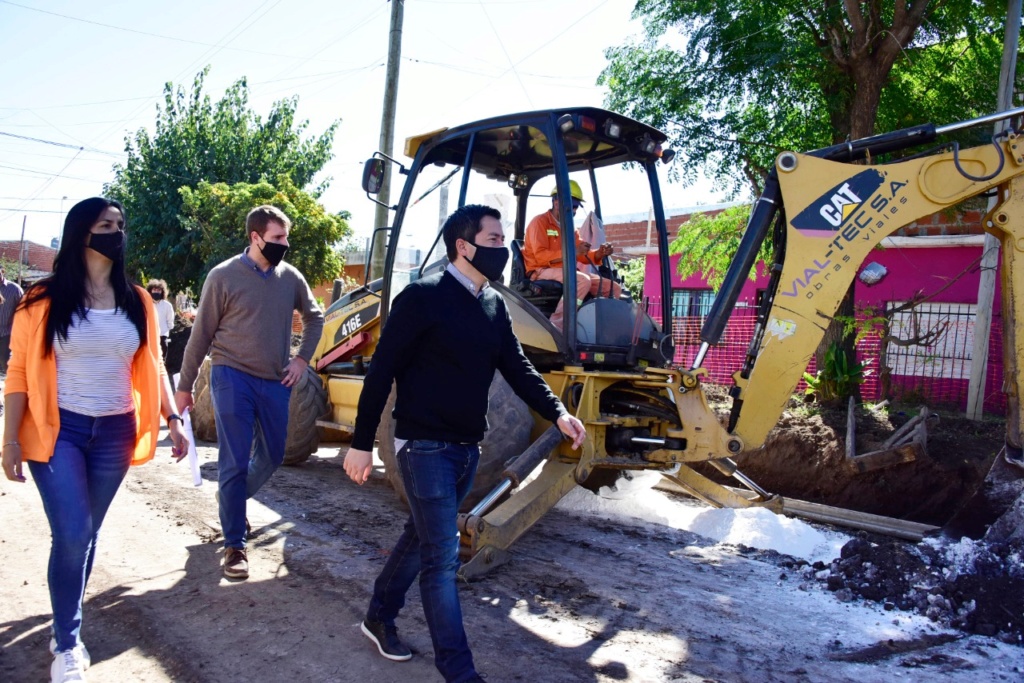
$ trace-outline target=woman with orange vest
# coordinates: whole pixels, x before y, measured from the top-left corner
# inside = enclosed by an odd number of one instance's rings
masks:
[[[84,593],[94,560],[98,533],[106,512],[130,465],[142,464],[155,456],[161,412],[167,420],[175,456],[180,460],[189,448],[177,415],[160,351],[156,313],[149,293],[129,281],[124,269],[125,215],[119,202],[97,197],[78,202],[67,215],[53,275],[32,286],[15,311],[11,342],[12,354],[5,386],[6,412],[1,463],[8,480],[24,482],[23,461],[27,461],[51,528],[52,542],[47,576],[53,614],[51,681],[82,681],[91,659],[80,637]]]

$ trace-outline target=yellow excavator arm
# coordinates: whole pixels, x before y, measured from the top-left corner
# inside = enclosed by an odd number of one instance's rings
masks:
[[[750,448],[761,444],[776,422],[861,265],[880,241],[903,226],[996,187],[1000,202],[984,223],[1002,240],[1006,311],[1004,321],[1024,320],[1020,291],[1021,268],[1013,266],[1024,244],[1024,212],[1019,204],[1024,185],[1024,142],[1012,131],[991,145],[877,166],[867,166],[831,161],[804,154],[784,153],[776,159],[776,170],[785,208],[786,252],[750,373],[735,376],[737,400],[756,409],[741,410],[732,432]],[[1015,349],[1010,338],[1006,348]]]

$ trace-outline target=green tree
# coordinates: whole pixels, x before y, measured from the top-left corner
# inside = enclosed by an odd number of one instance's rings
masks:
[[[722,190],[759,192],[777,154],[785,150],[806,150],[873,135],[880,120],[888,130],[934,119],[941,123],[971,118],[991,110],[996,102],[1004,4],[993,0],[867,0],[858,2],[778,0],[769,4],[747,0],[637,0],[633,15],[644,19],[645,38],[606,51],[609,63],[599,80],[609,87],[608,106],[666,130],[677,153],[676,173],[690,183],[703,168]],[[688,236],[695,242],[680,268],[707,272],[720,268],[735,252],[735,243],[712,234]],[[833,323],[816,355],[820,365],[829,343],[842,339],[841,326]],[[839,307],[839,315],[853,315],[852,287]]]
[[[743,233],[750,216],[751,206],[746,204],[725,209],[714,216],[698,212],[691,215],[689,219],[680,225],[677,236],[669,245],[669,254],[680,255],[678,271],[682,280],[700,272],[709,285],[716,290],[721,286],[733,254],[737,251]],[[765,262],[771,257],[767,243],[762,246],[760,260]]]
[[[6,258],[0,258],[0,267],[4,270],[6,279],[14,282],[18,282],[22,275],[25,269],[25,267],[20,260],[10,260]]]
[[[173,289],[193,287],[206,275],[208,247],[201,242],[208,237],[183,220],[181,188],[197,189],[200,183],[253,184],[286,176],[296,188],[305,189],[330,158],[337,121],[319,136],[304,137],[309,123],[296,121],[297,97],[276,102],[265,120],[249,107],[247,82],[242,78],[227,89],[222,99],[215,103],[202,90],[209,66],[195,77],[190,94],[169,82],[165,85],[163,105],[158,107],[154,132],[141,129],[125,140],[126,162],[115,167],[115,178],[105,189],[107,195],[124,203],[129,219],[129,268],[166,279]],[[311,197],[319,197],[326,184],[311,189]],[[327,234],[309,237],[330,244]],[[294,222],[301,217],[288,213]]]
[[[617,261],[616,266],[617,273],[621,277],[624,288],[629,291],[635,301],[641,301],[643,297],[646,263],[646,258],[642,257],[637,257],[629,260]]]
[[[343,217],[325,212],[313,195],[298,188],[288,175],[279,175],[275,185],[264,180],[258,183],[212,184],[202,180],[196,188],[182,187],[182,223],[189,233],[199,236],[193,254],[199,266],[197,280],[189,283],[195,292],[200,291],[205,276],[214,265],[238,253],[246,242],[245,216],[255,205],[270,204],[279,208],[294,221],[289,236],[290,249],[286,260],[299,269],[312,286],[339,277],[344,264],[340,251],[332,246],[351,236],[351,229]]]
[[[677,168],[684,181],[693,181],[702,168],[724,189],[758,191],[777,153],[789,149],[800,151],[872,135],[880,122],[887,130],[932,120],[941,123],[970,118],[991,110],[995,104],[1005,3],[989,0],[823,2],[692,0],[637,0],[633,15],[644,20],[645,37],[606,51],[609,62],[599,81],[609,87],[608,106],[666,130],[677,150]]]

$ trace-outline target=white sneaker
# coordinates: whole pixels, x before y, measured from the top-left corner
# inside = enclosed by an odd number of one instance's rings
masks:
[[[83,670],[87,670],[91,664],[91,657],[84,643],[80,643],[74,649],[78,654]],[[56,655],[56,650],[57,644],[55,638],[51,637],[49,648],[51,655]]]
[[[84,669],[78,648],[69,651],[57,653],[51,666],[51,683],[85,683],[86,679],[84,673]]]

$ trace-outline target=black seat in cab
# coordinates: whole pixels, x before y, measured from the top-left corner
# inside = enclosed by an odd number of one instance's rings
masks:
[[[522,240],[511,240],[511,258],[512,262],[510,282],[510,288],[531,303],[549,317],[554,311],[562,295],[562,283],[554,280],[531,280],[527,275],[522,251],[523,245]]]

